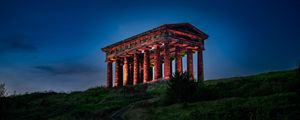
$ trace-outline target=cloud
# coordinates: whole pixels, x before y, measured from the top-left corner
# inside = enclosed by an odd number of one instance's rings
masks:
[[[37,52],[38,50],[38,49],[32,42],[32,40],[30,40],[30,37],[23,35],[13,34],[15,35],[4,36],[6,37],[0,37],[0,55],[6,53],[23,52]]]
[[[70,64],[53,65],[44,65],[34,66],[34,69],[53,75],[86,75],[93,74],[98,72],[102,72],[98,68],[92,65],[80,63],[68,63]]]
[[[0,82],[4,82],[6,85],[9,93],[11,94],[15,91],[19,93],[50,90],[59,91],[66,91],[64,92],[71,91],[84,90],[93,87],[103,85],[105,84],[105,72],[99,72],[103,69],[98,69],[97,66],[90,65],[90,62],[88,65],[84,63],[77,64],[74,62],[71,64],[60,64],[42,65],[33,67],[33,66],[29,67],[24,66],[6,67],[0,67]],[[78,66],[78,70],[69,70],[76,66]],[[80,62],[75,61],[78,63]]]

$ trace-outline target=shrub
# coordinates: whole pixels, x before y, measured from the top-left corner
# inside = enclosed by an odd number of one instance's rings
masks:
[[[180,103],[185,103],[191,101],[197,89],[196,90],[196,85],[194,81],[189,79],[189,73],[185,72],[181,73],[177,72],[176,73],[172,75],[168,83],[167,90],[165,98],[165,103],[167,104],[171,104],[179,102]]]
[[[0,85],[0,97],[4,97],[6,94],[6,90],[5,85],[6,84],[2,83]]]

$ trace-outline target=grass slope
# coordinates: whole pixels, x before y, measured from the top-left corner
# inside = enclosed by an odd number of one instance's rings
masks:
[[[98,119],[108,119],[111,113],[133,102],[151,98],[151,95],[146,93],[144,88],[127,88],[128,91],[123,91],[123,89],[116,90],[112,88],[108,89],[100,87],[89,89],[83,92],[61,93],[50,92],[38,93],[34,93],[3,98],[0,98],[0,114],[1,112],[0,120],[35,120],[48,119],[52,120],[71,119]]]
[[[291,71],[272,72],[244,77],[237,77],[225,79],[213,80],[209,80],[204,82],[207,89],[208,93],[202,93],[208,95],[209,100],[196,101],[187,105],[181,104],[175,104],[167,106],[163,105],[162,104],[163,99],[158,101],[139,104],[129,111],[126,112],[124,116],[127,119],[137,120],[141,118],[145,119],[166,120],[239,120],[243,119],[244,120],[291,120],[300,119],[300,81],[299,77],[295,71],[291,70]],[[135,113],[142,113],[139,115],[135,115]]]
[[[175,104],[167,106],[163,104],[164,96],[167,86],[166,82],[162,82],[145,85],[139,85],[135,87],[128,87],[120,89],[108,89],[100,87],[96,88],[92,88],[82,92],[62,93],[48,92],[36,93],[0,98],[0,120],[32,120],[49,119],[51,120],[72,119],[110,119],[111,114],[120,109],[126,106],[131,105],[130,109],[123,114],[123,119],[154,119],[161,120],[176,119],[195,120],[199,119],[204,120],[250,119],[254,119],[258,120],[263,119],[299,119],[300,111],[300,99],[299,94],[300,82],[299,77],[293,69],[289,71],[273,72],[244,77],[238,77],[216,80],[209,80],[204,82],[208,92],[206,93],[210,100],[195,101],[186,105],[180,104]]]

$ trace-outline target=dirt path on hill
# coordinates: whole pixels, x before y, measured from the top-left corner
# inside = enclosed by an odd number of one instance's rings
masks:
[[[140,100],[142,101],[137,101],[126,106],[121,108],[112,114],[111,117],[112,120],[124,120],[122,117],[123,114],[134,107],[136,104],[139,104],[143,102],[147,103],[152,102],[159,99],[155,98],[150,98],[152,99]]]
[[[115,112],[111,115],[112,120],[123,120],[122,115],[128,110],[133,107],[135,103],[139,102],[141,101],[137,101],[137,102],[132,103],[126,106],[121,108]]]

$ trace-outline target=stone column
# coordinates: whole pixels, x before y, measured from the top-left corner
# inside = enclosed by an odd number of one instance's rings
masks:
[[[143,73],[144,71],[143,83],[145,83],[149,81],[149,76],[150,78],[149,74],[150,70],[150,51],[147,49],[145,49],[144,52],[144,62],[143,63],[144,65],[143,69],[144,69]]]
[[[182,62],[181,51],[179,47],[176,47],[175,50],[175,64],[176,72],[182,73]]]
[[[112,79],[113,81],[112,76],[112,62],[111,61],[107,61],[107,87],[112,87]]]
[[[125,57],[124,60],[124,86],[128,85],[129,79],[129,66],[128,57]]]
[[[139,76],[138,83],[143,83],[143,74],[144,76],[143,71],[144,71],[143,66],[143,56],[142,58],[140,53],[139,55]]]
[[[198,80],[202,80],[203,82],[204,78],[204,72],[203,68],[204,70],[203,65],[203,58],[202,49],[198,49],[198,60],[197,58],[198,64]]]
[[[153,81],[154,76],[153,73],[154,75],[153,69],[154,71],[154,65],[153,67],[151,66],[150,65],[149,74],[149,81]]]
[[[167,44],[165,44],[164,55],[164,79],[166,80],[170,78],[171,77],[171,73],[172,69],[171,66],[172,66],[171,62],[170,57],[169,45]]]
[[[115,65],[115,79],[114,83],[115,81],[115,86],[118,87],[119,85],[120,79],[120,75],[119,75],[121,67],[120,69],[120,61],[118,60],[116,60]]]
[[[194,76],[193,78],[193,53],[191,49],[188,49],[187,52],[187,71],[190,75],[190,80],[193,80]]]
[[[138,67],[139,69],[139,63],[138,65],[139,61],[139,58],[138,53],[135,53],[134,56],[134,64],[133,68],[134,66],[133,70],[134,74],[133,75],[133,85],[136,85],[138,82],[139,75],[138,77],[139,73],[138,75],[139,71]]]
[[[170,76],[172,76],[173,71],[172,58],[170,58]]]
[[[129,75],[128,84],[133,85],[133,61],[132,56],[129,60]]]
[[[162,77],[162,70],[161,67],[162,69],[160,54],[160,50],[159,46],[156,46],[154,49],[154,80],[156,80]]]
[[[123,64],[122,60],[120,60],[119,65],[119,83],[118,84],[119,86],[123,86],[124,82],[123,84]]]

